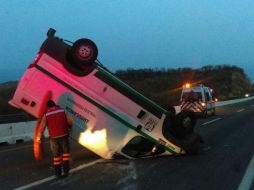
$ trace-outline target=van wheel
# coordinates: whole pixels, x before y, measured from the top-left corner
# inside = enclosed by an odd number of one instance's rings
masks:
[[[96,66],[96,62],[90,63],[85,65],[84,63],[82,67],[81,66],[77,64],[73,58],[71,50],[71,47],[66,53],[66,61],[63,61],[63,65],[66,70],[74,75],[79,76],[83,76],[87,75],[93,71]]]
[[[71,52],[72,58],[75,64],[76,64],[80,67],[86,69],[93,64],[93,63],[97,58],[98,54],[98,50],[96,44],[92,41],[88,39],[78,39],[73,45],[71,49]]]
[[[184,110],[183,111],[176,115],[174,121],[174,127],[177,134],[177,136],[182,137],[187,136],[185,135],[190,134],[194,132],[194,129],[197,119],[194,113],[190,111]]]

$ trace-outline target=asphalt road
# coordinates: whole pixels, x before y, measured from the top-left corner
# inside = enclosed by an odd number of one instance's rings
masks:
[[[53,175],[53,169],[50,162],[50,154],[48,144],[46,142],[45,157],[44,161],[38,161],[33,160],[32,143],[22,143],[17,145],[5,146],[0,146],[0,179],[1,189],[27,188],[32,189],[67,189],[112,190],[116,189],[125,190],[147,190],[151,189],[188,190],[237,190],[241,183],[239,190],[244,189],[254,189],[253,178],[250,174],[254,172],[254,168],[250,165],[254,152],[254,100],[249,101],[217,108],[216,116],[211,117],[204,119],[199,119],[196,130],[203,137],[204,141],[201,152],[197,155],[175,156],[151,158],[132,160],[123,159],[121,160],[103,160],[74,142],[72,142],[72,167],[75,171],[68,178],[59,180],[55,179]]]

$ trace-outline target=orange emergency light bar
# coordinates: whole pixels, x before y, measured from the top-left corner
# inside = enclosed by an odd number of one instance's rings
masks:
[[[187,83],[182,87],[186,88],[190,88],[191,87],[190,83]]]

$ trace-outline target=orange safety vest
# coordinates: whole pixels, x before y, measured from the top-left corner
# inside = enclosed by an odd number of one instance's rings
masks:
[[[46,119],[49,135],[52,139],[53,138],[64,136],[68,134],[68,124],[65,112],[63,108],[57,107],[53,107],[48,109],[47,110],[46,114]]]

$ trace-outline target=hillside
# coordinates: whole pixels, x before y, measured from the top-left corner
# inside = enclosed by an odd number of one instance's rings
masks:
[[[8,82],[0,84],[0,115],[4,115],[12,113],[20,113],[20,110],[19,110],[8,105],[8,102],[12,97],[14,93],[18,82],[16,81],[11,81],[9,82]]]
[[[179,102],[181,88],[184,83],[189,82],[195,85],[202,84],[206,85],[214,89],[215,96],[221,100],[243,97],[245,93],[253,93],[253,87],[243,70],[240,68],[235,66],[221,65],[216,66],[206,66],[199,69],[184,68],[174,69],[134,69],[120,70],[115,73],[119,78],[141,93],[159,104],[166,107],[172,105],[177,105]],[[0,84],[0,115],[15,114],[24,114],[24,112],[10,106],[8,102],[13,95],[18,81],[13,81]]]
[[[199,69],[184,68],[174,69],[141,69],[135,70],[137,69],[120,70],[116,72],[116,75],[135,89],[163,106],[177,105],[179,102],[182,85],[188,82],[193,85],[203,84],[210,87],[214,90],[214,95],[220,100],[239,98],[243,97],[247,93],[253,93],[253,87],[250,81],[244,72],[241,68],[235,66],[223,65],[219,65],[215,66],[206,66]]]

